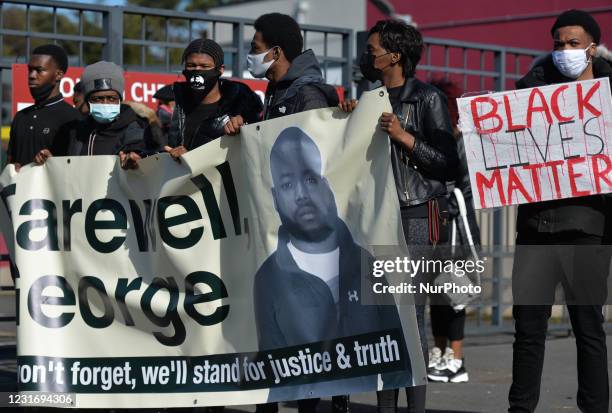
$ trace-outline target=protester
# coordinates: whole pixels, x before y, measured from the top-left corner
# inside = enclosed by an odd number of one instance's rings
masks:
[[[50,156],[57,155],[81,156],[94,155],[119,155],[122,167],[137,167],[136,161],[145,155],[159,151],[161,147],[155,143],[148,122],[140,117],[127,105],[121,103],[124,90],[124,77],[123,70],[114,63],[101,61],[85,67],[81,79],[85,99],[90,109],[88,117],[75,124],[68,132],[68,145],[63,142],[55,142],[51,149],[43,149],[36,155],[35,162],[42,165]]]
[[[247,57],[248,71],[256,78],[267,78],[270,82],[265,93],[264,119],[270,119],[314,109],[338,105],[338,98],[336,90],[331,86],[324,83],[324,79],[318,62],[312,50],[302,52],[303,40],[300,28],[297,22],[289,16],[278,13],[269,13],[261,16],[254,22],[255,34],[251,42],[251,49]]]
[[[411,255],[426,258],[432,255],[432,247],[444,241],[446,201],[446,181],[454,179],[457,162],[457,153],[445,96],[433,86],[424,83],[415,78],[416,67],[420,59],[423,47],[423,40],[419,31],[403,22],[391,20],[378,21],[370,30],[366,50],[360,60],[360,68],[365,78],[372,82],[381,81],[388,91],[393,113],[381,113],[380,126],[388,135],[391,141],[391,162],[398,194],[405,238]],[[426,386],[406,387],[406,393],[409,412],[425,412]],[[423,354],[426,359],[428,355],[424,316],[425,297],[416,293],[416,313]],[[384,413],[397,411],[398,390],[378,391],[378,411]],[[352,100],[341,103],[341,109],[351,112],[358,102]],[[425,274],[419,274],[414,278],[417,283],[426,282]]]
[[[278,13],[271,13],[260,16],[254,23],[255,33],[251,43],[251,49],[247,57],[248,70],[256,78],[267,78],[270,82],[266,91],[263,118],[268,119],[276,118],[309,110],[338,105],[337,91],[331,86],[325,84],[319,64],[312,50],[302,52],[303,38],[298,23],[290,16]],[[347,412],[349,408],[349,396],[334,396],[332,400],[332,412]],[[298,412],[303,413],[315,412],[320,399],[298,400]],[[257,413],[272,413],[278,411],[278,403],[257,405]]]
[[[87,116],[89,113],[89,106],[88,106],[83,93],[83,86],[81,82],[77,82],[74,86],[73,91],[73,104],[74,108],[78,110],[83,116]]]
[[[430,296],[431,301],[430,310],[432,332],[435,342],[435,347],[429,352],[428,378],[433,381],[457,383],[469,381],[469,377],[463,356],[463,344],[466,313],[464,308],[457,310],[447,304],[441,294]],[[451,258],[465,258],[469,254],[467,230],[471,233],[474,244],[480,245],[480,234],[473,205],[473,199],[463,137],[458,127],[459,116],[458,112],[457,99],[461,97],[462,91],[453,81],[438,79],[429,83],[444,93],[448,100],[448,107],[459,160],[455,178],[451,186],[460,190],[463,196],[467,211],[467,220],[469,228],[465,228],[461,218],[457,199],[451,189],[449,197],[449,217],[457,222],[457,242],[459,251]]]
[[[167,141],[171,125],[173,112],[175,107],[175,100],[172,85],[166,85],[156,91],[156,93],[152,97],[158,101],[158,106],[156,112],[156,114],[161,124],[162,133]]]
[[[590,413],[609,412],[609,387],[606,336],[603,327],[602,305],[605,301],[611,249],[602,246],[606,234],[603,229],[610,225],[609,205],[603,195],[590,196],[520,205],[517,221],[517,248],[514,259],[513,276],[513,315],[515,322],[515,340],[513,348],[513,370],[512,385],[509,392],[509,412],[533,412],[538,404],[544,356],[546,333],[556,286],[560,281],[563,285],[570,319],[576,339],[578,382],[577,405],[581,411]],[[570,10],[559,15],[551,29],[554,50],[552,54],[532,68],[517,84],[517,88],[527,88],[552,84],[606,77],[612,80],[612,65],[594,56],[601,34],[599,25],[590,14],[579,10]],[[591,296],[588,300],[580,300],[585,291]]]
[[[240,126],[246,123],[254,123],[261,120],[262,103],[259,97],[245,84],[227,79],[220,79],[224,72],[224,54],[220,45],[209,39],[196,39],[189,44],[183,53],[182,60],[186,82],[176,82],[173,87],[175,102],[174,113],[168,139],[169,145],[166,149],[176,160],[186,152],[227,134],[236,134]]]
[[[70,127],[71,123],[80,119],[80,115],[78,111],[65,102],[59,89],[60,81],[68,69],[68,58],[65,51],[60,46],[49,44],[34,48],[28,63],[28,86],[35,103],[31,106],[17,112],[12,122],[8,147],[8,162],[15,164],[18,170],[23,165],[32,162],[36,154],[42,149],[50,148],[56,139],[65,140],[65,130]]]

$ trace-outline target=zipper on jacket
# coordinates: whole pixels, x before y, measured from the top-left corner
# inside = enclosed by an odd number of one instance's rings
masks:
[[[93,130],[90,135],[89,138],[87,153],[89,156],[93,155],[93,150],[95,142],[95,130]]]

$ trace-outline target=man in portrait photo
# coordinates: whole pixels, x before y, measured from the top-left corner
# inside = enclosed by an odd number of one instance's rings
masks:
[[[281,132],[272,147],[270,154],[270,169],[273,185],[271,189],[275,207],[282,223],[278,231],[278,245],[276,251],[266,259],[257,272],[255,279],[254,294],[256,324],[260,350],[268,350],[393,329],[401,335],[401,323],[395,305],[364,305],[361,299],[361,268],[362,254],[372,260],[369,253],[356,244],[347,226],[338,215],[334,194],[327,180],[322,174],[322,158],[318,147],[306,133],[297,127],[289,127]],[[410,374],[409,368],[402,375]]]

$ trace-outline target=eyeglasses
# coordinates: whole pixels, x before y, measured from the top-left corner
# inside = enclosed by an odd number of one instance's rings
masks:
[[[102,103],[106,103],[115,104],[120,102],[120,98],[119,97],[114,95],[109,95],[111,96],[92,96],[88,98],[89,103],[93,103],[95,104]]]

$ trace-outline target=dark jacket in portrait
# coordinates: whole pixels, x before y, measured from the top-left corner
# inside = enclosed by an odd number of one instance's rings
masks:
[[[370,255],[355,243],[345,223],[338,218],[336,227],[339,241],[339,307],[338,311],[328,285],[317,276],[303,271],[297,265],[288,248],[289,236],[286,230],[281,226],[279,230],[277,250],[260,266],[255,277],[254,298],[259,347],[265,350],[298,345],[366,333],[397,328],[402,329],[395,305],[364,305],[362,301],[361,278],[361,257]]]

